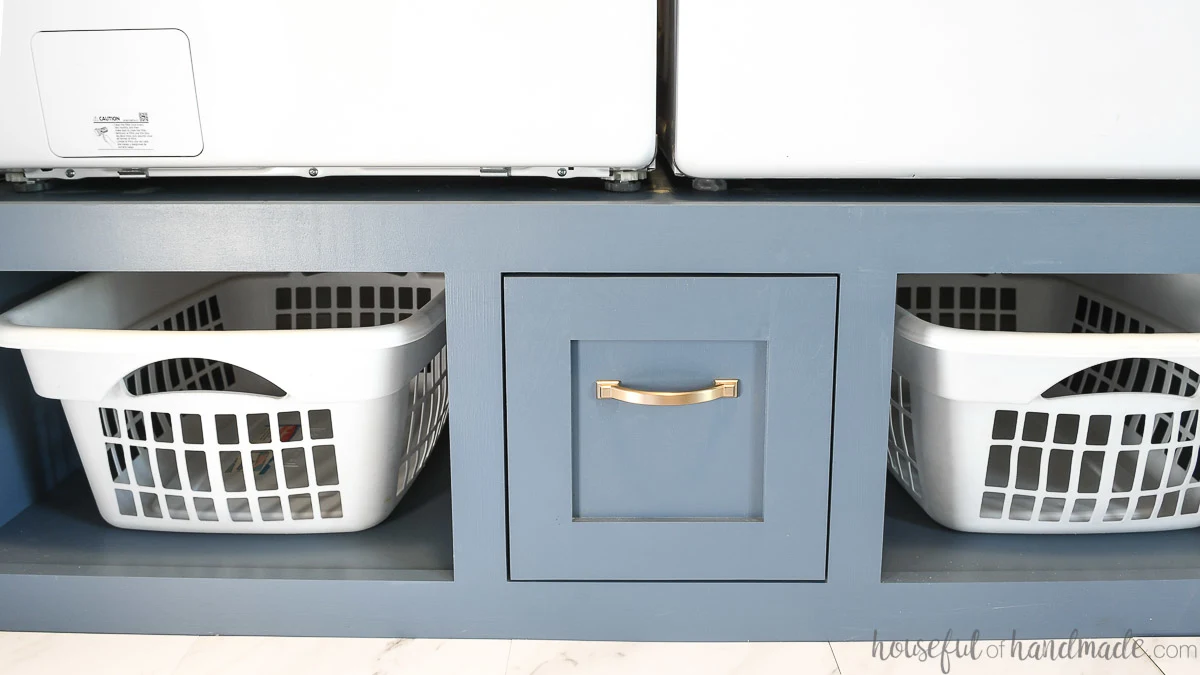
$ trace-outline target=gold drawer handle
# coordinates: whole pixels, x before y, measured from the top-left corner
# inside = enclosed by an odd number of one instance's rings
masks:
[[[723,398],[738,398],[738,380],[734,379],[716,379],[713,387],[694,391],[676,392],[663,392],[643,391],[622,387],[619,380],[604,380],[596,382],[596,399],[613,399],[633,404],[653,406],[677,406],[701,403]]]

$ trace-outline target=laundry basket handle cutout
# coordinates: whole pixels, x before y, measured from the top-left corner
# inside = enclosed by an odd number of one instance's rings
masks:
[[[1113,393],[1145,393],[1178,396],[1182,398],[1195,398],[1200,390],[1200,373],[1178,363],[1162,359],[1150,358],[1125,358],[1108,361],[1079,370],[1058,382],[1042,393],[1041,398],[1052,399],[1073,396]]]
[[[158,361],[138,368],[122,378],[125,392],[131,396],[140,396],[175,392],[224,391],[278,398],[286,397],[287,392],[266,378],[249,370],[226,362],[199,358],[175,358]]]

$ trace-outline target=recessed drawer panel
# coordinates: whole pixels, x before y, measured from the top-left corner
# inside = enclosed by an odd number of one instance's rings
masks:
[[[822,580],[825,569],[836,285],[833,277],[507,277],[504,288],[508,428],[510,572],[513,580]]]

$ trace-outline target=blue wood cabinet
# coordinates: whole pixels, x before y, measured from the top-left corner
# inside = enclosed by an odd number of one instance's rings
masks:
[[[837,284],[833,277],[768,276],[512,277],[504,281],[510,574],[513,580],[820,580],[825,579],[832,387]],[[737,395],[686,405],[655,405],[673,400],[657,394],[641,404],[602,396],[597,383],[612,382],[637,392],[699,392],[714,388],[716,380],[736,380]]]
[[[472,181],[135,181],[118,185],[66,184],[46,193],[17,194],[0,184],[0,310],[35,294],[65,271],[438,271],[446,273],[450,428],[392,519],[365,532],[334,535],[192,535],[112,529],[98,517],[58,403],[36,397],[19,353],[0,349],[0,630],[632,640],[823,640],[969,637],[976,629],[985,638],[1200,634],[1200,529],[1096,537],[972,534],[941,528],[887,478],[888,399],[898,273],[1199,273],[1200,197],[1189,183],[1085,186],[893,183],[884,186],[738,185],[723,194],[692,193],[658,176],[650,191],[622,196],[555,184]],[[635,390],[696,391],[724,378],[739,379],[739,396],[670,409],[596,399],[595,380],[614,379]],[[836,325],[836,368],[828,378]]]

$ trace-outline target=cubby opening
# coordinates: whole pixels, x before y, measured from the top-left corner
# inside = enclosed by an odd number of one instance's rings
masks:
[[[448,354],[443,344],[423,343],[421,355],[388,357],[416,372],[384,398],[388,406],[372,412],[390,419],[363,417],[337,401],[321,404],[284,390],[286,382],[257,372],[253,363],[232,363],[189,353],[139,366],[113,381],[121,396],[77,415],[75,432],[88,435],[88,444],[77,444],[60,401],[36,395],[20,351],[0,348],[0,574],[23,574],[443,581],[453,580],[452,514],[448,423]],[[350,287],[351,275],[339,275],[325,286],[320,275],[291,275],[266,295],[270,304],[248,309],[208,295],[187,306],[162,306],[131,325],[135,331],[317,330],[337,325],[320,317],[321,310],[349,310],[351,328],[387,326],[417,314],[439,296],[438,283],[413,283],[409,275],[395,273]],[[394,509],[377,525],[360,531],[337,533],[261,533],[255,528],[334,523],[353,517],[356,465],[370,449],[354,428],[364,423],[395,431],[398,456],[378,465],[392,476],[379,501],[400,497]],[[0,313],[79,276],[72,274],[0,273]],[[181,408],[171,394],[238,394],[239,405],[226,408],[207,399]],[[79,454],[96,451],[99,470],[90,484]],[[120,528],[106,522],[96,500],[109,499]],[[192,532],[139,530],[143,524],[192,527]],[[251,275],[247,284],[260,284],[279,275]],[[162,275],[164,285],[179,284],[179,274]],[[207,525],[224,525],[225,533],[203,532]],[[116,274],[115,289],[127,281]]]
[[[1200,579],[1200,463],[1197,428],[1200,417],[1200,350],[1193,356],[1174,337],[1200,331],[1200,315],[1188,309],[1200,302],[1200,275],[1104,275],[1057,277],[1009,275],[900,275],[897,290],[897,317],[886,460],[888,472],[882,563],[882,582],[953,582]],[[1122,334],[1120,340],[1094,339],[1086,334]]]

